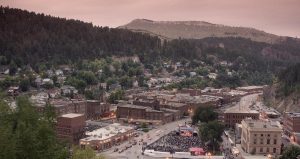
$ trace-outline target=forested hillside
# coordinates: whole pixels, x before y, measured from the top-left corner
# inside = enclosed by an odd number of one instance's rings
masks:
[[[281,72],[279,73],[277,81],[272,85],[264,89],[264,95],[265,103],[276,108],[278,110],[283,112],[284,111],[296,112],[300,111],[300,63],[298,63],[287,68]]]
[[[32,12],[25,11],[18,9],[14,9],[1,7],[0,18],[0,54],[5,56],[8,63],[12,60],[19,65],[28,63],[33,64],[40,62],[46,62],[50,60],[55,63],[66,63],[70,61],[75,61],[82,58],[86,59],[90,58],[103,57],[109,55],[126,55],[139,54],[145,52],[150,52],[158,50],[160,43],[158,38],[140,33],[134,33],[130,31],[122,29],[114,29],[106,27],[100,27],[94,26],[90,23],[86,23],[75,20],[67,20],[63,18],[58,18]]]
[[[0,62],[4,67],[9,65],[14,68],[30,64],[34,69],[38,69],[41,63],[48,66],[60,64],[72,64],[80,62],[85,59],[90,60],[98,59],[109,56],[128,56],[137,55],[146,68],[157,68],[159,71],[163,62],[181,62],[189,65],[189,72],[202,67],[208,67],[214,72],[219,74],[220,81],[225,80],[232,77],[227,77],[228,71],[235,78],[242,80],[241,84],[261,84],[273,82],[271,77],[287,66],[300,61],[300,43],[298,39],[289,38],[279,43],[273,44],[251,41],[253,40],[237,37],[224,37],[222,38],[212,37],[201,39],[184,39],[162,40],[155,36],[143,33],[132,32],[128,30],[94,26],[90,23],[87,23],[76,20],[69,20],[17,9],[5,7],[0,7]],[[225,61],[226,67],[222,66]]]

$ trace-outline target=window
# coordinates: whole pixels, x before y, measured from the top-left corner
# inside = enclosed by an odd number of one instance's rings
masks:
[[[266,135],[269,137],[270,137],[270,134]]]
[[[269,150],[269,147],[267,147],[266,151],[268,154]]]
[[[254,139],[253,145],[254,144],[258,143],[257,142],[257,139]]]
[[[261,140],[260,138],[260,144],[263,144],[264,143],[262,138]]]
[[[263,134],[261,134],[261,137],[263,137]]]
[[[276,148],[273,148],[273,153],[276,153]]]
[[[277,144],[277,140],[275,138],[274,140],[274,144]]]
[[[257,135],[258,134],[254,134],[255,138]]]
[[[260,148],[260,152],[263,152],[263,148]]]
[[[267,139],[267,144],[270,144],[270,139]]]

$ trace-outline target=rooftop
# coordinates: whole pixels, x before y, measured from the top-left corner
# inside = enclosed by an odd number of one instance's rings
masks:
[[[83,116],[83,114],[69,113],[70,114],[65,114],[60,117],[69,118],[73,118]]]
[[[286,115],[290,117],[300,117],[300,112],[286,112]]]
[[[265,86],[247,86],[243,87],[238,87],[235,89],[240,90],[248,90],[257,89],[261,89]]]
[[[247,127],[247,128],[251,129],[260,130],[280,130],[281,132],[282,128],[279,122],[270,121],[262,120],[254,120],[250,118],[249,118],[242,120],[242,123],[245,123]]]
[[[249,113],[258,114],[260,113],[256,110],[252,110],[248,108],[243,107],[238,105],[235,106],[230,108],[229,108],[224,112],[227,113]]]
[[[147,109],[148,107],[141,106],[137,105],[129,104],[122,104],[118,105],[118,107],[129,108],[142,109]]]
[[[95,130],[90,132],[86,132],[86,135],[89,136],[80,140],[84,141],[101,140],[105,140],[110,138],[120,133],[124,133],[128,131],[133,130],[133,128],[129,126],[123,126],[118,123],[114,123],[114,124],[109,125]]]

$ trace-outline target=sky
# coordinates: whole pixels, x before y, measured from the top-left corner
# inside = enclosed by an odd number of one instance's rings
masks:
[[[141,18],[163,21],[186,21],[190,20],[201,21],[205,21],[218,24],[222,24],[232,26],[241,26],[254,28],[278,35],[296,37],[300,37],[300,0],[0,0],[0,5],[16,8],[25,9],[29,11],[34,11],[39,13],[71,19],[76,19],[88,22],[92,22],[94,25],[103,26],[115,27],[126,24],[134,19]]]

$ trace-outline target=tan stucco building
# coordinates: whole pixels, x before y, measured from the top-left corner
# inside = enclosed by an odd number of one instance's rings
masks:
[[[281,138],[282,128],[278,122],[274,122],[262,120],[254,120],[249,118],[242,120],[242,130],[241,141],[241,145],[244,151],[251,154],[266,154],[279,155],[281,152],[281,143],[282,145]]]

